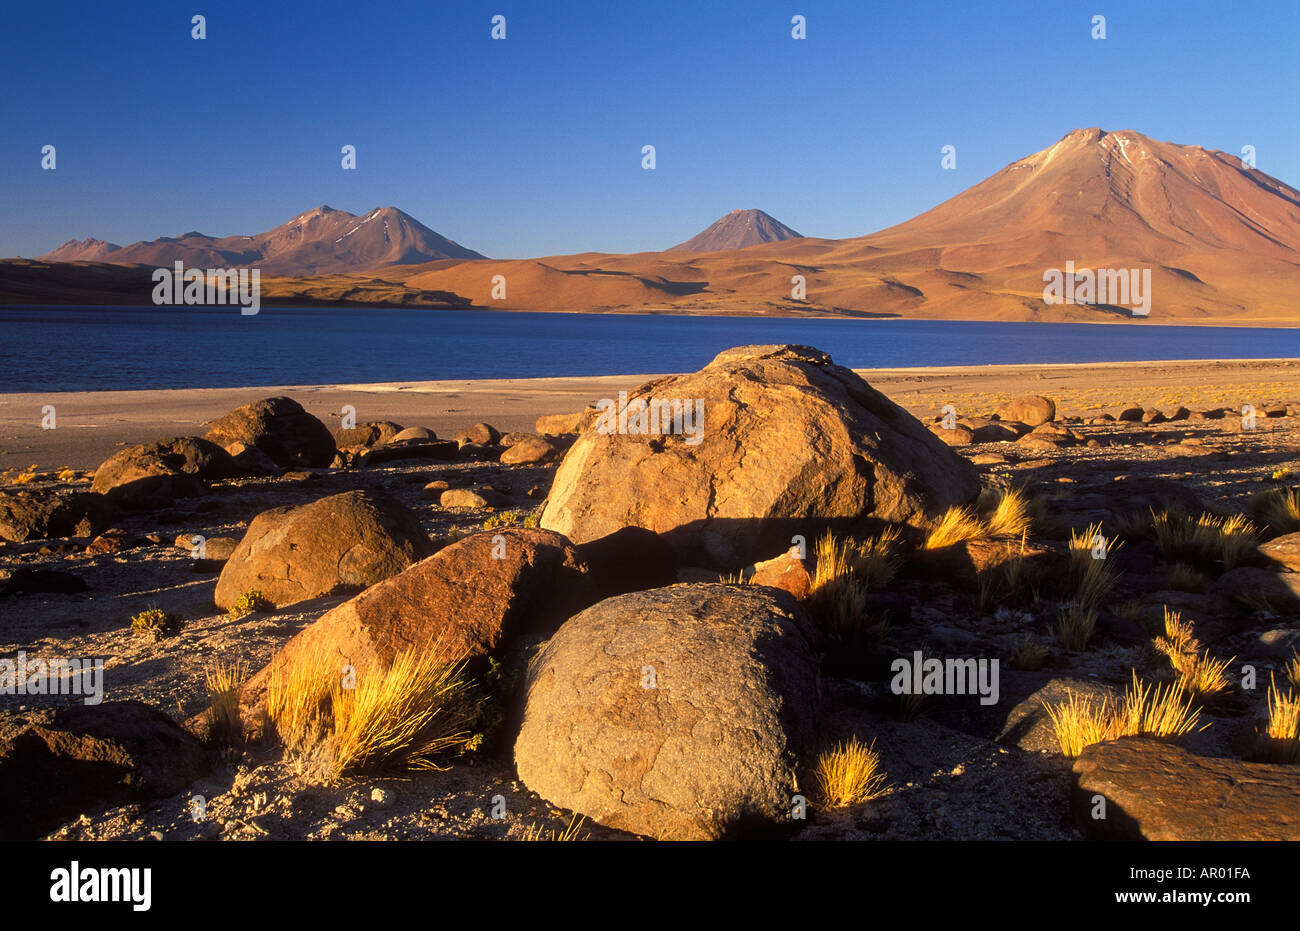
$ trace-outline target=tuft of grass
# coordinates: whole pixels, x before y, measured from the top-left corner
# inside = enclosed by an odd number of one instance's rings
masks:
[[[1266,761],[1293,764],[1300,763],[1300,693],[1292,689],[1280,690],[1271,676],[1268,696],[1268,717],[1261,756]]]
[[[887,776],[881,767],[874,740],[867,746],[855,737],[836,745],[819,756],[814,774],[823,804],[833,808],[846,807],[879,797],[887,789]]]
[[[219,663],[205,672],[205,686],[209,701],[209,741],[222,746],[236,748],[242,745],[244,736],[239,702],[240,690],[248,677],[249,668],[246,663],[236,661],[230,664]]]
[[[507,527],[516,525],[521,522],[523,515],[519,510],[507,510],[490,515],[483,523],[481,527],[485,530],[491,530],[500,527]]]
[[[586,833],[579,837],[579,832],[585,822],[585,817],[574,814],[571,818],[567,826],[559,831],[552,829],[546,830],[540,825],[535,823],[526,828],[519,840],[529,842],[538,842],[542,841],[565,842],[586,841],[590,835]]]
[[[814,547],[816,561],[811,579],[810,609],[830,631],[841,634],[849,634],[856,630],[866,613],[868,585],[854,576],[854,564],[857,545],[851,540],[838,539],[828,531],[817,540]]]
[[[228,615],[235,620],[254,613],[274,610],[275,605],[258,590],[249,590],[240,595],[228,610]]]
[[[57,476],[58,480],[62,482],[70,482],[76,479],[78,474],[76,470],[66,467],[59,470]]]
[[[26,469],[13,476],[11,480],[14,484],[25,485],[31,482],[36,476],[38,468],[36,464],[32,464]]]
[[[1027,671],[1033,671],[1041,668],[1050,654],[1050,649],[1032,634],[1026,632],[1017,646],[1012,658],[1012,663],[1016,668]]]
[[[1085,610],[1095,611],[1110,594],[1119,577],[1109,556],[1123,545],[1116,537],[1106,538],[1101,532],[1101,525],[1097,523],[1089,526],[1082,534],[1072,531],[1069,546],[1070,559],[1069,578],[1075,601]],[[1093,548],[1099,538],[1105,549],[1105,557],[1094,559]]]
[[[1020,490],[1012,489],[1003,493],[987,520],[987,530],[993,536],[1024,537],[1032,527],[1032,519],[1027,496]]]
[[[1196,593],[1203,592],[1208,582],[1205,576],[1190,566],[1180,562],[1170,568],[1166,577],[1166,585],[1172,590]]]
[[[298,656],[273,670],[268,684],[267,713],[286,748],[305,759],[330,782],[363,772],[442,769],[438,760],[464,751],[475,741],[472,728],[478,719],[481,702],[464,670],[464,657],[444,657],[439,643],[425,649],[408,649],[398,654],[387,669],[360,676],[351,688],[346,688],[330,657],[317,651]]]
[[[1204,699],[1223,694],[1230,689],[1231,683],[1226,674],[1226,670],[1236,657],[1223,661],[1215,659],[1202,650],[1200,642],[1195,637],[1192,623],[1184,620],[1179,612],[1170,610],[1165,607],[1165,634],[1154,640],[1154,648],[1169,658],[1178,683],[1183,689],[1199,698]]]
[[[178,634],[183,624],[180,617],[166,612],[159,608],[153,607],[138,613],[131,618],[131,627],[133,635],[144,637],[155,641],[163,637]]]
[[[1276,488],[1253,496],[1249,503],[1250,511],[1277,535],[1300,531],[1300,488]]]
[[[1300,655],[1294,649],[1292,656],[1283,666],[1284,674],[1290,682],[1292,686],[1300,688]]]
[[[1153,512],[1152,536],[1157,548],[1165,559],[1174,562],[1188,562],[1205,565],[1221,563],[1223,572],[1235,568],[1256,545],[1258,538],[1257,528],[1243,515],[1237,514],[1221,517],[1206,513],[1195,519],[1179,511]]]
[[[923,546],[926,549],[937,549],[969,540],[981,539],[987,536],[987,528],[969,507],[950,507],[929,532]]]
[[[1077,757],[1087,746],[1127,736],[1148,735],[1152,737],[1177,739],[1195,730],[1199,720],[1199,711],[1192,708],[1192,699],[1178,685],[1154,686],[1140,682],[1134,670],[1131,683],[1121,700],[1108,696],[1103,699],[1084,697],[1070,689],[1064,701],[1053,704],[1043,702],[1063,754],[1068,757]]]
[[[902,559],[900,552],[900,533],[897,527],[891,526],[877,535],[857,544],[852,555],[852,569],[855,575],[863,581],[869,590],[876,591],[887,587],[894,578],[901,567]]]
[[[1098,615],[1096,609],[1079,603],[1069,603],[1060,607],[1058,611],[1058,621],[1055,631],[1065,647],[1072,652],[1083,652],[1094,634]]]

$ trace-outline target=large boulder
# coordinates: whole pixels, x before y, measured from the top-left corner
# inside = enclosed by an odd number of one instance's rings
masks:
[[[1300,531],[1280,536],[1258,546],[1258,554],[1271,566],[1295,573],[1300,573]]]
[[[586,566],[573,546],[559,534],[535,529],[506,528],[472,535],[454,543],[331,610],[292,639],[242,690],[246,716],[255,719],[267,684],[274,669],[322,656],[342,657],[360,673],[387,668],[399,651],[413,647],[427,648],[435,643],[442,654],[469,660],[498,654],[519,635],[552,633],[566,618],[592,603],[597,597]]]
[[[256,590],[278,607],[342,591],[362,589],[395,575],[432,551],[431,543],[414,516],[389,496],[370,491],[351,491],[321,499],[302,506],[277,508],[258,514],[225,565],[216,585],[214,599],[219,608],[228,609],[245,591]]]
[[[558,456],[558,449],[548,441],[540,437],[533,436],[524,438],[506,448],[500,457],[500,462],[507,465],[518,464],[534,464],[548,462]]]
[[[119,805],[173,795],[209,772],[215,760],[191,734],[159,710],[134,700],[26,712],[0,721],[0,840],[35,839],[82,814],[97,813]]]
[[[205,438],[223,446],[240,443],[258,447],[280,467],[327,467],[333,459],[336,451],[334,438],[324,423],[304,410],[299,403],[287,397],[273,397],[242,406],[211,423]]]
[[[340,427],[333,432],[336,447],[340,449],[358,446],[367,447],[381,445],[403,432],[401,425],[388,421],[370,421],[351,428]]]
[[[824,528],[863,533],[889,522],[925,525],[952,505],[969,503],[979,491],[978,471],[913,417],[848,369],[834,365],[827,354],[804,346],[748,346],[722,352],[700,372],[648,382],[615,403],[613,412],[589,420],[559,466],[540,524],[582,543],[637,525],[663,534],[688,564],[735,569],[787,549],[797,534],[811,541]],[[702,408],[702,419],[675,432],[666,411],[656,434],[639,425],[637,413],[651,401],[675,401],[693,413]]]
[[[514,750],[520,780],[545,799],[608,826],[665,839],[707,839],[736,835],[747,828],[788,819],[799,761],[814,748],[818,706],[817,668],[805,617],[789,595],[767,587],[687,584],[623,595],[600,602],[566,622],[529,666],[524,720]]]
[[[1233,759],[1196,756],[1176,746],[1150,738],[1127,738],[1087,747],[1074,763],[1073,811],[1080,830],[1090,838],[1116,840],[1219,841],[1300,840],[1300,767],[1282,764],[1249,763]],[[1098,796],[1105,798],[1105,818],[1096,818]]]
[[[1012,421],[1022,423],[1032,428],[1053,421],[1056,415],[1056,405],[1051,399],[1040,396],[1025,396],[1008,402],[1000,407],[997,412],[998,418],[1003,421]]]
[[[1255,608],[1266,607],[1276,613],[1300,616],[1300,572],[1277,572],[1267,569],[1247,566],[1233,569],[1225,573],[1212,585],[1212,591]]]
[[[102,496],[94,493],[20,490],[11,492],[0,492],[0,540],[18,542],[76,535],[90,536],[103,527],[110,517],[111,508]]]
[[[91,488],[111,501],[136,505],[166,504],[176,497],[189,497],[203,493],[204,482],[241,476],[245,473],[226,450],[210,440],[191,436],[183,436],[164,439],[124,448],[115,453],[96,469]]]

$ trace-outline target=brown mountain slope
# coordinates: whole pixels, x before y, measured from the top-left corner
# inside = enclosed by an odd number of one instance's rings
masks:
[[[716,221],[703,231],[685,242],[672,247],[669,251],[705,252],[740,249],[764,243],[803,238],[800,234],[763,211],[756,209],[738,210],[730,212]]]
[[[1129,318],[1130,308],[1082,304],[1049,306],[1043,302],[1044,272],[1073,260],[1077,268],[1144,268],[1152,271],[1150,322],[1300,325],[1300,192],[1222,152],[1155,141],[1136,132],[1073,131],[1049,148],[1013,163],[991,177],[910,221],[868,236],[843,240],[802,238],[686,257],[674,252],[625,255],[584,254],[515,262],[445,263],[400,271],[401,279],[420,287],[455,291],[482,306],[533,310],[718,313],[854,313],[928,318],[1110,321]],[[806,302],[791,300],[792,276],[806,279]],[[492,299],[491,278],[506,276],[506,300]]]
[[[72,242],[38,259],[44,261],[105,261],[117,264],[169,265],[178,260],[192,267],[258,267],[266,274],[300,276],[347,273],[389,266],[423,263],[444,258],[471,259],[483,256],[452,242],[394,207],[379,208],[359,217],[324,205],[306,212],[269,231],[258,235],[216,238],[193,232],[112,249],[80,252],[68,248]]]
[[[93,238],[88,238],[84,240],[69,240],[50,252],[40,257],[41,261],[54,262],[77,261],[100,261],[108,254],[120,249],[120,245]]]

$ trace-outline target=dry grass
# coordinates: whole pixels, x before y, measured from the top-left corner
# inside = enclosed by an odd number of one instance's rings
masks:
[[[1193,625],[1182,618],[1181,614],[1165,607],[1165,633],[1154,641],[1155,648],[1169,658],[1179,686],[1202,700],[1223,694],[1230,690],[1231,683],[1225,672],[1236,657],[1223,661],[1215,659],[1205,652],[1194,634]]]
[[[1283,668],[1284,674],[1290,682],[1293,687],[1300,688],[1300,656],[1294,649],[1292,656],[1285,664]]]
[[[1024,537],[1032,527],[1033,522],[1027,496],[1021,490],[1013,489],[1005,492],[998,501],[987,520],[987,528],[990,535],[999,536]]]
[[[1280,690],[1271,678],[1268,696],[1268,720],[1265,734],[1266,740],[1262,756],[1269,761],[1292,764],[1300,763],[1300,694],[1293,689]]]
[[[1070,559],[1070,584],[1074,594],[1074,600],[1083,608],[1095,611],[1110,594],[1119,578],[1109,556],[1123,544],[1116,537],[1106,538],[1101,532],[1100,523],[1089,526],[1082,534],[1072,531],[1069,545]],[[1093,555],[1099,545],[1104,554],[1099,558]]]
[[[869,590],[876,591],[887,587],[894,578],[901,567],[902,559],[900,552],[900,532],[896,527],[891,526],[877,535],[856,545],[852,559],[852,568],[855,575],[864,582]]]
[[[811,580],[810,609],[830,631],[841,634],[849,634],[856,631],[866,614],[868,585],[854,575],[854,568],[857,545],[853,540],[840,540],[828,532],[816,541],[814,549],[816,561]]]
[[[1165,511],[1153,514],[1151,529],[1155,545],[1165,559],[1174,562],[1190,562],[1200,564],[1221,563],[1223,571],[1235,568],[1256,545],[1258,538],[1257,528],[1243,515],[1237,514],[1221,517],[1206,513],[1195,519],[1179,511]]]
[[[346,776],[369,771],[442,769],[437,760],[463,751],[473,741],[472,729],[479,717],[480,701],[466,675],[462,659],[444,657],[438,643],[424,649],[402,651],[387,669],[358,676],[353,688],[346,688],[335,658],[315,651],[274,669],[268,683],[267,712],[284,745],[314,773],[319,773],[329,782],[336,782]]]
[[[249,670],[246,663],[237,661],[230,664],[219,663],[205,672],[205,686],[209,701],[209,741],[224,746],[235,748],[243,744],[243,730],[240,712],[240,690],[247,679]]]
[[[520,840],[528,842],[537,842],[544,841],[565,842],[584,841],[589,838],[589,834],[578,835],[585,821],[585,817],[574,814],[564,829],[557,831],[553,828],[548,830],[537,824],[530,825],[521,835]]]
[[[1061,606],[1058,612],[1058,621],[1055,631],[1065,647],[1072,652],[1081,652],[1085,650],[1095,631],[1097,616],[1097,609],[1078,603],[1072,603]]]
[[[887,788],[887,776],[881,768],[879,756],[874,747],[874,741],[867,746],[854,737],[821,754],[814,773],[822,801],[827,807],[840,808],[860,803],[881,796]]]
[[[1154,686],[1140,682],[1134,670],[1131,685],[1120,700],[1109,697],[1098,699],[1084,697],[1068,690],[1066,700],[1052,705],[1044,703],[1063,754],[1068,757],[1075,757],[1090,745],[1127,736],[1147,735],[1160,738],[1179,738],[1194,731],[1199,721],[1199,710],[1193,709],[1192,700],[1178,685]]]
[[[1204,591],[1208,581],[1204,575],[1184,563],[1176,563],[1168,572],[1166,578],[1166,585],[1172,590],[1199,593]]]
[[[969,540],[982,539],[988,535],[986,527],[969,507],[950,507],[942,516],[930,531],[924,543],[924,549],[937,549]]]
[[[1012,658],[1012,663],[1016,668],[1027,671],[1033,671],[1042,667],[1050,653],[1050,649],[1030,633],[1025,633],[1020,641]]]
[[[1277,535],[1300,531],[1300,488],[1276,488],[1253,496],[1249,504],[1252,513]]]

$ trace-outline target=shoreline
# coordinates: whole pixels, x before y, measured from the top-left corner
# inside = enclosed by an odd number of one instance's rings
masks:
[[[257,398],[290,395],[331,429],[338,427],[342,405],[355,406],[357,422],[392,420],[405,426],[425,426],[445,437],[483,420],[504,431],[532,432],[537,416],[575,412],[597,401],[671,373],[656,374],[262,386],[0,393],[0,470],[37,464],[41,468],[93,469],[119,447],[171,436],[205,433],[203,424]],[[918,418],[934,417],[945,403],[954,404],[963,415],[987,413],[1007,398],[1039,393],[1054,399],[1062,416],[1095,412],[1134,403],[1150,406],[1225,407],[1300,399],[1300,358],[1069,363],[1016,363],[974,366],[895,367],[853,370]],[[56,409],[56,429],[41,429],[42,408],[51,403]]]

